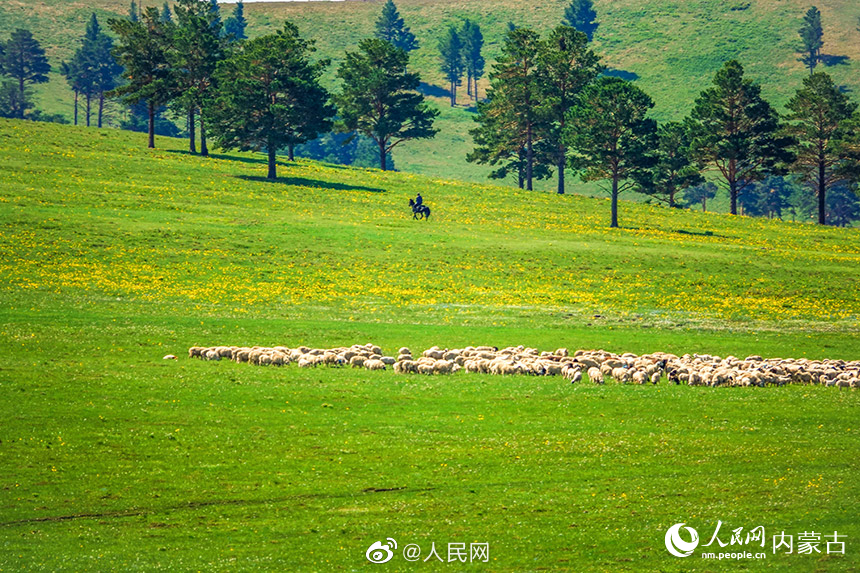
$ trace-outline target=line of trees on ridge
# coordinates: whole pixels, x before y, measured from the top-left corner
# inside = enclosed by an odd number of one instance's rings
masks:
[[[860,174],[860,117],[855,103],[816,65],[824,60],[821,14],[813,5],[803,17],[798,50],[810,73],[780,114],[762,97],[760,85],[747,77],[740,61],[727,61],[696,99],[690,114],[681,121],[659,124],[648,116],[655,102],[633,82],[608,75],[589,44],[600,25],[591,0],[572,0],[565,10],[563,23],[545,35],[510,24],[499,57],[491,69],[485,99],[478,98],[478,82],[484,73],[483,36],[478,24],[469,20],[447,28],[438,43],[441,70],[448,82],[452,107],[465,74],[468,94],[476,101],[474,148],[466,160],[494,166],[490,178],[515,177],[519,187],[532,190],[534,180],[558,174],[558,193],[564,193],[568,169],[585,181],[604,181],[611,196],[610,226],[618,226],[618,197],[629,188],[672,206],[706,204],[715,194],[714,180],[727,190],[731,214],[798,215],[816,210],[818,223],[845,224],[860,217],[860,203],[854,193]],[[106,98],[115,98],[131,108],[129,126],[148,131],[148,145],[153,148],[161,114],[166,108],[185,119],[190,151],[208,155],[211,136],[220,148],[265,151],[269,160],[268,178],[276,177],[276,156],[282,149],[292,161],[296,147],[311,145],[342,148],[366,141],[375,148],[380,169],[389,169],[392,149],[406,141],[434,137],[436,115],[418,91],[420,76],[408,69],[409,53],[420,45],[391,0],[387,0],[375,25],[375,37],[361,41],[335,72],[343,87],[332,95],[319,82],[330,60],[313,61],[314,41],[301,38],[296,27],[288,22],[278,32],[248,40],[242,2],[224,22],[216,0],[182,0],[144,9],[132,0],[128,16],[107,22],[115,37],[104,32],[94,13],[77,50],[60,68],[74,95],[74,123],[78,123],[80,106],[88,127],[95,112],[97,126],[102,127]],[[27,30],[18,29],[0,47],[0,111],[14,118],[51,119],[32,110],[30,86],[47,81],[50,66],[41,47]],[[797,191],[799,182],[814,191],[815,205]]]

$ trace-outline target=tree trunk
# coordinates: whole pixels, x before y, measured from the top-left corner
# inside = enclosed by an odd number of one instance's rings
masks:
[[[533,179],[533,164],[534,158],[532,138],[532,130],[530,125],[527,131],[526,148],[526,182],[527,190],[532,191],[533,187],[532,181]]]
[[[737,182],[733,180],[728,183],[730,183],[730,213],[737,216],[738,212],[737,197],[738,199]]]
[[[385,141],[379,143],[380,168],[383,172],[387,170],[386,163],[386,155],[387,155],[385,147]]]
[[[200,127],[200,152],[201,156],[207,157],[209,156],[209,152],[207,143],[205,126],[203,113],[202,114],[202,109],[199,115]]]
[[[99,96],[98,120],[98,128],[102,128],[103,124],[104,99],[104,91],[100,91]]]
[[[74,125],[77,126],[78,124],[78,106],[79,94],[78,90],[74,90]]]
[[[558,181],[557,194],[565,194],[565,175],[566,153],[565,145],[561,144],[559,146],[559,156],[557,168],[558,170]]]
[[[451,105],[453,108],[456,104],[456,83],[453,81],[451,81]]]
[[[196,125],[195,110],[194,106],[190,106],[188,112],[188,119],[189,141],[189,150],[191,154],[196,154]]]
[[[618,175],[617,170],[614,170],[612,176],[612,186],[611,209],[611,228],[616,228],[619,226],[618,221]]]
[[[148,148],[155,148],[155,109],[154,102],[150,101],[148,104]]]
[[[295,160],[294,155],[294,147],[295,147],[293,143],[289,143],[288,146],[288,158],[291,162]]]
[[[558,168],[558,179],[557,194],[565,194],[565,159],[563,158],[559,160],[557,168]]]
[[[467,73],[467,96],[471,96],[472,95],[472,91],[471,74],[468,70]]]
[[[87,93],[86,96],[86,126],[90,128],[91,122],[91,94]]]
[[[676,205],[675,200],[675,195],[676,191],[672,188],[669,192],[669,207],[673,209]]]
[[[24,111],[25,107],[24,102],[24,81],[23,77],[19,79],[20,108],[18,111],[18,119],[24,119]]]
[[[524,151],[521,147],[518,151],[517,176],[518,176],[518,188],[523,190],[524,186]]]
[[[267,178],[271,180],[277,179],[276,168],[276,148],[270,141],[267,149],[268,153],[268,171]]]
[[[703,213],[706,212],[706,206],[707,198],[708,197],[704,196],[702,198],[702,203]]]
[[[826,188],[825,169],[825,165],[823,161],[819,161],[818,186],[818,223],[821,225],[826,225]]]

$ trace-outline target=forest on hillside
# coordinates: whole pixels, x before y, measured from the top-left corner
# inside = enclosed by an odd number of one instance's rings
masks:
[[[303,36],[291,21],[272,33],[252,36],[242,1],[225,10],[214,0],[185,0],[144,8],[132,0],[126,15],[102,21],[93,13],[70,59],[52,63],[30,29],[18,28],[0,44],[0,114],[14,118],[102,126],[110,125],[148,133],[148,146],[155,147],[156,135],[187,137],[190,153],[208,155],[210,147],[260,151],[269,155],[269,178],[277,178],[277,156],[306,157],[334,163],[392,169],[394,152],[445,135],[446,122],[409,57],[423,44],[432,43],[450,106],[471,105],[470,151],[459,161],[489,166],[489,176],[532,191],[540,180],[554,179],[558,193],[567,193],[571,177],[603,187],[612,199],[610,226],[618,226],[618,198],[627,190],[646,201],[705,210],[724,193],[730,214],[784,218],[844,226],[860,219],[857,183],[860,178],[860,116],[850,90],[827,73],[835,58],[825,51],[825,27],[818,7],[809,6],[796,33],[796,58],[809,72],[779,111],[739,59],[727,59],[694,100],[689,114],[675,121],[656,121],[653,110],[657,103],[632,75],[607,66],[594,41],[603,21],[592,0],[570,0],[552,29],[539,30],[509,22],[493,62],[488,65],[481,21],[468,19],[436,29],[436,38],[418,38],[392,0],[379,8],[372,35],[340,56],[337,66],[317,52],[317,38]],[[37,109],[32,90],[59,68],[74,98],[72,118]],[[339,87],[333,90],[323,78],[333,72]]]

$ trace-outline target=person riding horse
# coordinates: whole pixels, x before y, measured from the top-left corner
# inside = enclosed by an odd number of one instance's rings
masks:
[[[410,198],[409,204],[412,209],[414,219],[423,219],[429,218],[430,214],[430,208],[423,204],[423,199],[420,192],[414,200]]]

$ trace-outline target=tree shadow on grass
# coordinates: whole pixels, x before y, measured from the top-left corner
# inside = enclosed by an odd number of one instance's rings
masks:
[[[328,182],[298,177],[278,177],[275,181],[262,176],[258,176],[238,175],[237,178],[253,182],[277,184],[292,186],[308,187],[325,190],[350,191],[360,191],[376,193],[384,193],[385,189],[339,183]]]
[[[249,164],[260,165],[262,170],[267,170],[267,158],[261,155],[259,158],[213,153],[209,153],[209,158],[227,161],[234,161]],[[321,161],[315,159],[311,157],[297,156],[297,159],[304,159],[318,161],[327,168],[346,170],[358,170],[365,169],[365,167],[346,165]],[[277,165],[284,167],[295,167],[297,164],[279,155]],[[167,152],[181,155],[185,155],[193,157],[202,157],[198,154],[192,154],[187,150],[166,150]],[[270,181],[261,176],[260,180]],[[393,169],[388,171],[397,171]]]
[[[606,68],[603,73],[603,74],[607,76],[616,77],[629,81],[633,81],[638,80],[640,76],[634,72],[623,70],[611,68]]]
[[[692,236],[715,238],[728,238],[727,235],[716,234],[712,231],[692,231],[684,229],[665,229],[661,232],[673,233],[681,235]],[[621,226],[621,229],[635,231],[648,231],[654,229],[635,227],[631,227]]]
[[[840,56],[835,55],[821,54],[820,57],[821,62],[824,66],[829,67],[837,66],[842,65],[849,65],[850,60],[850,56],[838,55]]]
[[[193,154],[186,150],[165,150],[169,153],[194,157],[209,158],[227,161],[233,161],[251,164],[259,164],[264,165],[267,163],[267,159],[262,156],[260,158],[248,157],[215,153],[211,153],[207,156],[202,156],[198,153]]]
[[[447,90],[435,85],[424,82],[419,83],[418,91],[424,95],[433,97],[446,98],[450,98],[450,92]]]

